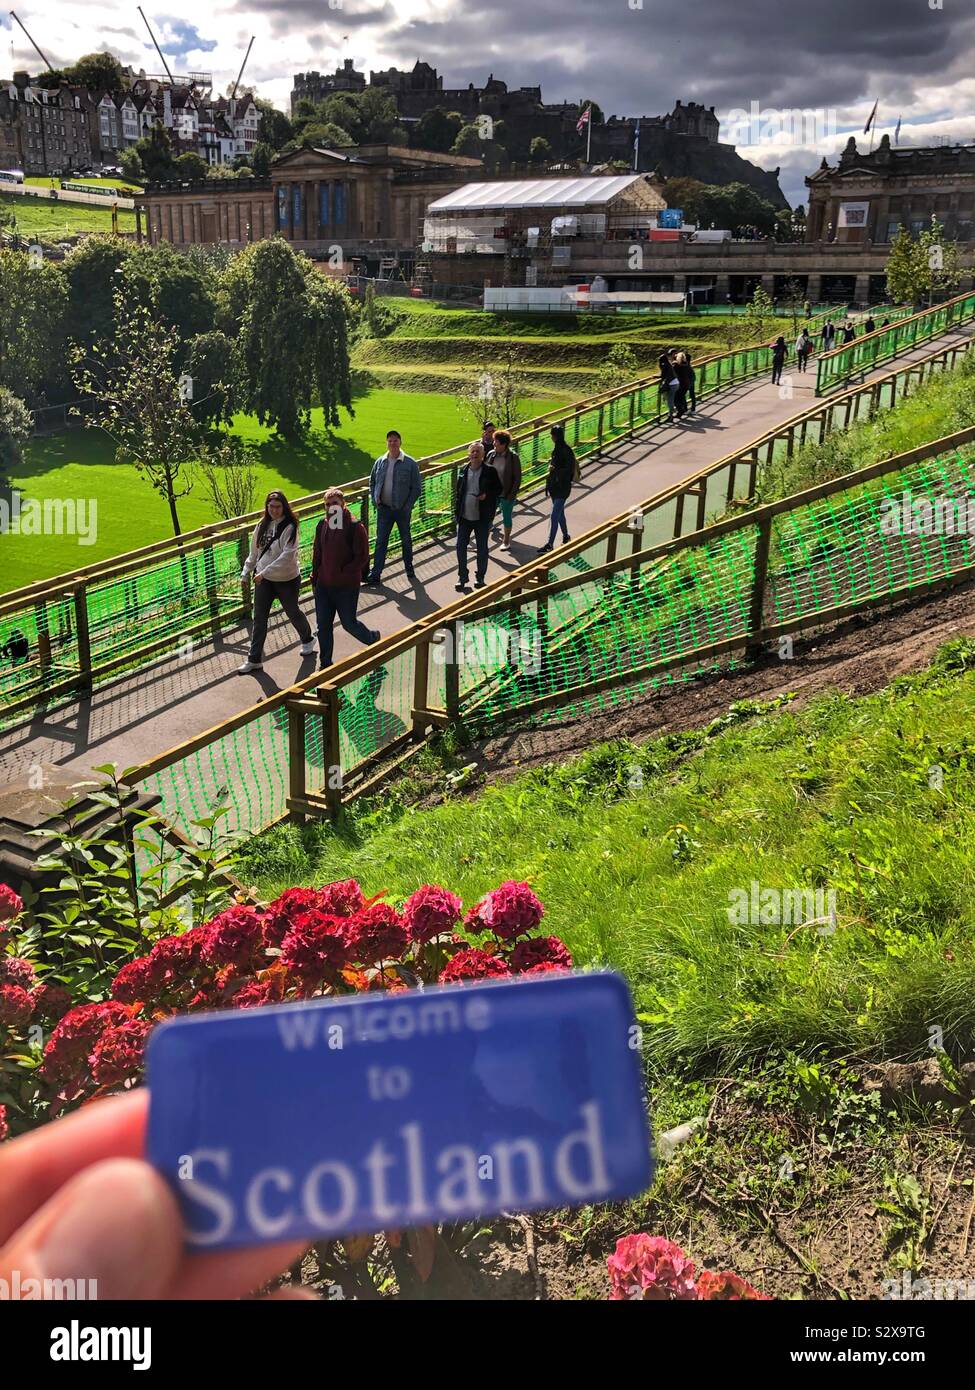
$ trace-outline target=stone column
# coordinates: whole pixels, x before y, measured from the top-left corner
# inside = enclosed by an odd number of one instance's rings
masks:
[[[822,285],[822,275],[818,272],[808,274],[806,296],[812,306],[821,301]]]
[[[869,273],[858,273],[855,279],[854,298],[858,303],[865,304],[869,302],[869,285],[870,277]]]

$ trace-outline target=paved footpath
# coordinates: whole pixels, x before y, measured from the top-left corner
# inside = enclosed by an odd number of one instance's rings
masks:
[[[263,671],[241,677],[235,671],[247,654],[248,636],[245,624],[226,629],[218,642],[200,643],[188,659],[169,658],[96,692],[91,700],[39,715],[33,721],[0,737],[0,786],[26,783],[42,765],[48,784],[74,781],[99,764],[114,763],[120,769],[147,761],[315,672],[316,658],[301,658],[294,630],[278,615],[269,628]],[[805,376],[791,370],[793,397],[784,399],[765,376],[707,397],[697,414],[679,426],[648,429],[596,456],[583,460],[583,483],[575,487],[566,512],[571,535],[578,535],[690,475],[814,405],[815,365]],[[452,539],[443,539],[417,550],[415,585],[407,580],[398,559],[387,568],[381,589],[363,590],[359,611],[365,622],[387,636],[456,599],[456,556]],[[539,494],[517,505],[512,552],[503,555],[493,540],[487,582],[534,558],[547,539],[549,506]],[[867,381],[968,336],[952,332],[882,366]],[[362,648],[337,625],[335,660]],[[314,625],[313,605],[307,590],[303,601]]]

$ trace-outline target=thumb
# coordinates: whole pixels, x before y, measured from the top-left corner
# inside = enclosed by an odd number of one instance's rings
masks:
[[[10,1283],[15,1276],[23,1290],[27,1279],[43,1281],[83,1281],[89,1297],[101,1300],[148,1299],[162,1296],[176,1275],[182,1248],[182,1223],[176,1201],[163,1180],[148,1164],[133,1159],[113,1159],[93,1165],[70,1180],[16,1233],[0,1253],[0,1274]]]

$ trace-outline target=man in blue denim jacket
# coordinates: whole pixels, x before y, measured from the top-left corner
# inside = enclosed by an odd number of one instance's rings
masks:
[[[419,467],[414,459],[402,451],[400,433],[391,429],[387,435],[387,452],[375,461],[370,476],[370,494],[376,515],[373,567],[366,584],[379,585],[386,557],[389,540],[394,524],[399,533],[406,576],[415,580],[411,528],[411,511],[421,494],[422,487]]]

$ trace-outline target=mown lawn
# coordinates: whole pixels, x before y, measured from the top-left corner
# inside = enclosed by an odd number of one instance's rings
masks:
[[[443,883],[462,895],[467,906],[505,878],[529,880],[547,906],[546,925],[569,943],[578,965],[619,968],[630,980],[647,1034],[645,1054],[656,1065],[724,1075],[750,1058],[788,1051],[807,1056],[823,1046],[835,1054],[927,1056],[930,1025],[942,1027],[947,1050],[969,1057],[975,1034],[975,738],[975,642],[962,638],[947,645],[929,670],[860,700],[831,694],[798,711],[788,704],[736,706],[704,731],[666,736],[639,747],[622,742],[606,744],[572,762],[529,772],[469,797],[447,792],[445,802],[425,811],[398,802],[395,790],[334,831],[326,825],[272,831],[248,844],[243,873],[269,897],[287,885],[357,877],[370,895],[384,890],[397,902],[425,882]],[[750,894],[753,881],[762,889],[834,893],[836,923],[736,920],[736,892]]]
[[[0,591],[4,592],[148,544],[171,534],[167,503],[131,465],[114,463],[112,442],[99,430],[77,429],[33,439],[15,483],[27,497],[97,499],[98,527],[96,544],[81,547],[73,535],[25,536],[6,534],[0,537]],[[281,488],[292,499],[368,473],[374,458],[384,451],[387,428],[400,429],[405,449],[417,457],[447,448],[478,433],[473,422],[465,418],[453,396],[439,393],[379,390],[369,391],[355,399],[355,418],[344,417],[337,430],[323,428],[320,410],[313,413],[312,429],[303,443],[281,441],[252,417],[238,416],[233,430],[253,445],[260,459],[257,481],[257,506],[270,488]],[[179,504],[181,523],[188,530],[218,519],[200,481]],[[531,398],[526,404],[526,415],[540,414],[557,403],[552,399]]]
[[[43,244],[55,243],[82,232],[112,232],[111,207],[106,208],[16,195],[0,194],[0,213],[15,215],[17,233]],[[118,229],[123,232],[135,232],[136,223],[134,210],[118,209]]]

